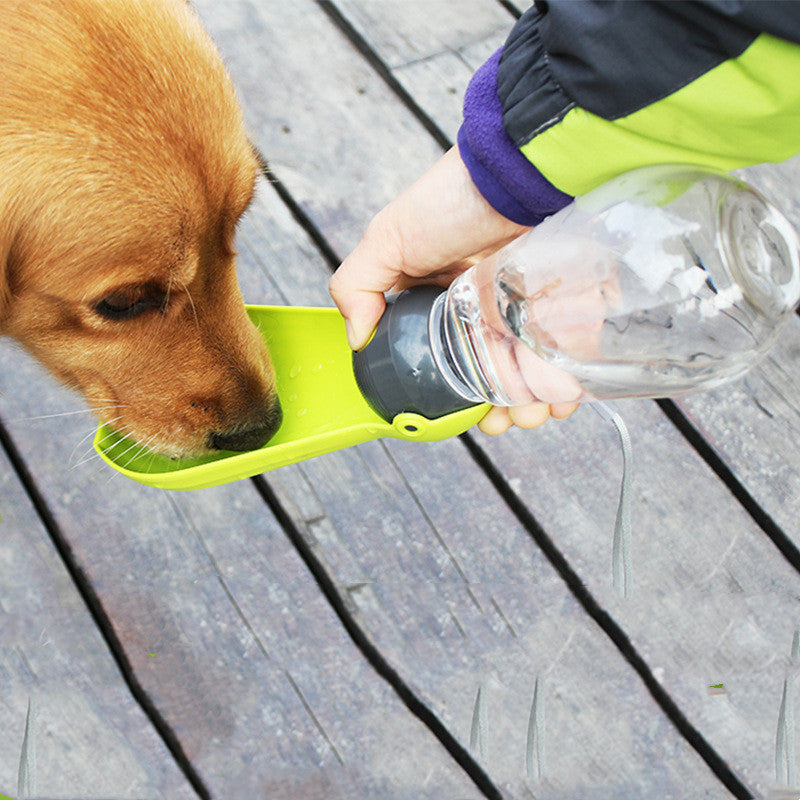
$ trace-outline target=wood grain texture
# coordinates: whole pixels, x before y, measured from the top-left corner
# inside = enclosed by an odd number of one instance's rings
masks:
[[[420,164],[431,165],[441,154],[441,149],[428,136],[419,136],[420,126],[315,3],[236,2],[212,3],[205,1],[194,4],[220,48],[231,71],[244,106],[247,123],[259,147],[300,206],[326,234],[333,248],[342,256],[358,241],[369,218],[418,176]],[[371,135],[352,137],[347,132],[367,132]]]
[[[764,796],[775,787],[775,732],[784,678],[791,666],[790,648],[797,621],[800,583],[792,568],[694,453],[653,403],[622,406],[634,441],[633,524],[633,594],[628,600],[616,597],[611,580],[611,535],[620,475],[619,450],[614,431],[586,408],[561,425],[550,425],[533,436],[514,431],[496,441],[480,436],[480,444],[503,471],[506,480],[561,549],[590,591],[623,627],[656,676],[696,726],[748,785]],[[724,682],[725,696],[709,692],[711,686]],[[577,464],[577,449],[583,453],[583,464]]]
[[[796,315],[783,332],[776,346],[757,367],[740,381],[713,391],[681,399],[678,404],[761,507],[800,548],[800,449],[797,444],[800,433],[800,320]],[[738,173],[780,206],[800,231],[800,156],[778,165],[761,165]]]
[[[504,43],[514,23],[514,17],[498,3],[491,0],[469,0],[456,6],[446,0],[413,0],[403,4],[354,0],[337,0],[335,6],[347,20],[369,44],[401,84],[428,115],[453,142],[462,118],[463,97],[472,74]]]
[[[16,798],[29,705],[31,709],[26,752],[30,797],[94,797],[143,799],[170,798],[190,800],[197,797],[131,693],[7,458],[0,454],[0,711],[0,792]]]
[[[554,797],[565,791],[590,792],[595,785],[615,786],[618,796],[634,796],[640,791],[675,791],[688,778],[697,791],[724,791],[663,717],[629,667],[582,612],[457,441],[429,447],[412,446],[398,462],[394,443],[364,445],[268,475],[270,482],[315,547],[331,575],[378,646],[464,742],[468,742],[474,694],[485,679],[493,702],[489,775],[514,790],[524,791],[525,738],[535,677],[550,666],[557,675],[551,734],[554,742],[546,783],[534,790]],[[274,116],[269,93],[250,93],[239,84],[255,140],[290,191],[302,193],[305,180],[315,184],[315,207],[335,202],[331,178],[310,163],[302,183],[282,167],[284,146],[270,131],[255,127]],[[339,65],[349,45],[333,32],[324,38],[313,21],[314,3],[291,6],[261,4],[264,31],[268,22],[290,37],[312,28],[318,58]],[[260,72],[260,49],[234,37],[227,28],[242,10],[229,15],[216,27],[217,6],[198,6],[220,44],[236,80]],[[269,241],[260,242],[247,223],[243,229],[241,254],[270,266],[271,280],[285,282],[284,296],[291,302],[316,303],[326,299],[323,273],[313,293],[295,291],[296,277],[276,272],[269,256]],[[300,136],[331,96],[316,91],[309,76],[304,102],[295,106],[286,124]],[[361,152],[377,131],[353,121],[341,135],[349,151]],[[310,204],[306,210],[332,241],[343,238]],[[361,192],[352,197],[351,212],[360,207],[366,220],[375,187],[370,185],[366,201]],[[597,749],[598,713],[615,746]],[[408,134],[402,126],[383,142],[393,152]],[[259,41],[255,5],[246,5],[252,41]],[[292,48],[277,48],[292,63],[281,70],[298,75]],[[461,565],[482,563],[486,581]],[[615,698],[612,713],[596,701],[599,696]],[[361,102],[369,105],[381,87],[373,87]],[[274,53],[270,54],[270,74],[279,74]],[[537,586],[543,573],[552,595]],[[426,498],[415,486],[417,481],[431,490]],[[388,100],[379,96],[376,108],[383,110]],[[503,593],[510,610],[497,598]],[[632,737],[632,729],[649,731]],[[425,159],[416,158],[420,172]]]
[[[475,786],[358,653],[251,482],[179,496],[128,483],[94,460],[82,463],[93,424],[78,416],[31,421],[24,418],[81,409],[81,404],[5,343],[0,353],[0,410],[80,566],[100,599],[134,673],[214,798],[360,798],[461,800],[480,796]],[[375,442],[272,473],[267,479],[367,637],[466,748],[475,729],[478,760],[508,798],[720,798],[730,795],[659,709],[634,671],[585,612],[458,440],[431,445]],[[634,597],[623,603],[610,590],[610,543],[619,471],[615,434],[586,410],[533,434],[514,433],[479,444],[568,558],[588,588],[624,628],[656,677],[696,726],[760,795],[776,785],[775,741],[784,687],[796,664],[791,649],[798,616],[796,574],[652,404],[628,410],[636,447]],[[436,159],[441,150],[316,3],[205,1],[196,3],[235,75],[254,140],[300,207],[342,256],[354,245],[370,216]],[[0,498],[0,641],[26,641],[0,655],[0,702],[12,712],[15,728],[0,731],[0,791],[7,791],[6,747],[21,741],[30,668],[47,679],[44,708],[60,708],[45,724],[54,753],[72,747],[75,783],[57,787],[62,798],[89,769],[115,762],[108,796],[193,796],[119,683],[96,630],[72,608],[76,597],[52,552],[19,536],[3,538],[8,510]],[[492,0],[445,3],[341,0],[338,6],[388,63],[403,86],[451,137],[458,123],[459,96],[474,67],[499,43],[510,15]],[[795,471],[773,472],[794,452],[784,442],[794,432],[792,376],[778,352],[770,388],[717,415],[684,406],[775,519],[792,520]],[[248,302],[328,305],[327,265],[273,191],[263,186],[238,236],[241,284]],[[752,405],[755,423],[745,445],[730,433],[732,416]],[[53,663],[35,635],[42,620],[63,636]],[[98,734],[110,743],[106,762],[93,761],[89,746]],[[18,530],[26,534],[38,526],[19,498]],[[11,635],[6,627],[11,603],[18,610]],[[773,460],[760,462],[778,442],[783,448]],[[531,721],[535,685],[537,717]]]
[[[433,797],[442,794],[474,798],[475,789],[447,754],[374,672],[349,640],[306,569],[250,482],[178,496],[140,486],[109,472],[95,461],[65,470],[65,456],[88,425],[65,418],[34,423],[12,422],[10,428],[77,560],[97,592],[136,677],[176,735],[212,797],[255,798]],[[79,402],[58,388],[30,361],[6,350],[2,354],[3,417],[9,419],[73,409]]]
[[[303,504],[311,521],[304,526],[317,544],[329,571],[349,597],[358,616],[384,654],[416,688],[464,743],[469,742],[473,704],[481,686],[487,694],[489,724],[487,767],[497,782],[508,786],[512,797],[527,787],[539,797],[558,797],[570,792],[590,795],[596,786],[611,787],[618,798],[661,793],[677,796],[687,780],[700,790],[719,791],[708,772],[664,718],[635,675],[597,628],[587,619],[554,572],[507,511],[498,506],[486,479],[466,466],[458,441],[437,445],[388,447],[366,445],[356,454],[349,452],[326,457],[302,467],[309,497],[302,499],[297,481],[284,470],[270,479],[281,494]],[[546,708],[546,769],[543,782],[526,780],[524,755],[535,680],[542,682]],[[360,491],[347,493],[346,485],[357,480]]]
[[[728,634],[751,624],[761,631],[763,652],[743,650],[738,668],[754,682],[736,699],[750,710],[741,721],[750,738],[740,729],[735,736],[722,719],[697,717],[701,730],[729,756],[741,775],[764,791],[775,783],[774,727],[796,615],[796,575],[710,473],[702,470],[692,452],[655,410],[647,431],[658,430],[661,439],[636,446],[637,464],[644,459],[643,472],[662,493],[657,514],[646,508],[638,523],[646,529],[668,530],[658,541],[674,557],[643,577],[645,592],[652,590],[655,574],[676,592],[698,592],[697,602],[706,607],[705,630],[695,630],[691,656],[678,647],[664,661],[669,669],[693,674],[695,693],[688,696],[676,693],[681,705],[696,709],[696,688],[706,689],[694,668],[714,672],[717,646],[715,627]],[[798,321],[792,320],[781,344],[763,366],[744,382],[745,396],[736,386],[680,403],[759,502],[791,536],[796,537],[798,450],[792,445],[796,438]],[[425,51],[404,47],[418,23],[411,3],[393,13],[361,0],[347,0],[337,4],[387,63],[395,66],[399,80],[405,62],[446,59],[429,40]],[[783,164],[742,171],[744,176],[776,200],[797,221],[800,198],[797,188],[799,158]],[[705,575],[717,578],[726,573],[725,558],[752,577],[737,608],[710,586],[694,587],[698,573],[688,570],[686,564],[704,565]],[[447,107],[451,82],[426,70],[422,94],[435,122],[453,139],[459,122]],[[587,486],[585,448],[592,447],[591,439],[574,442],[560,438],[544,463],[550,465],[559,457],[560,470],[576,477],[575,485]],[[562,545],[561,527],[574,532],[585,512],[575,507],[564,510],[563,486],[555,485],[550,496],[551,509],[534,513]],[[519,485],[529,456],[522,449],[524,434],[500,446],[486,446],[494,462]],[[581,576],[605,580],[609,575],[610,540],[594,535],[592,542],[603,542],[602,562],[597,547],[591,549],[593,557],[581,564]],[[695,541],[675,546],[675,537],[694,529],[716,529],[717,565]],[[594,496],[608,498],[604,520],[595,531],[612,529],[615,488],[613,482]],[[491,42],[497,33],[484,19],[465,38],[473,42]],[[665,623],[660,601],[641,602],[637,615]],[[681,631],[680,619],[687,607],[676,598],[668,628]],[[452,26],[481,17],[450,8]],[[671,493],[687,514],[682,524],[669,511]],[[743,528],[758,543],[744,548],[737,539]],[[530,492],[541,493],[538,485],[521,496],[532,509],[540,509]],[[615,452],[617,447],[613,431],[608,430],[603,451]],[[694,463],[703,476],[688,478],[686,463]],[[661,474],[672,469],[674,483],[665,485]],[[769,678],[762,674],[762,664],[776,664]],[[664,665],[650,661],[655,673],[663,676]],[[599,596],[605,604],[613,601],[606,588]],[[729,655],[728,665],[736,672],[736,652]],[[621,617],[626,629],[637,628]],[[566,548],[572,560],[577,552]]]

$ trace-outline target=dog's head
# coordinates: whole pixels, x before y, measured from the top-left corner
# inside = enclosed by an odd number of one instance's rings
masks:
[[[259,165],[246,136],[234,90],[216,50],[183,0],[9,0],[0,11],[0,330],[17,339],[65,383],[80,390],[105,422],[157,451],[180,457],[220,449],[244,450],[262,445],[281,424],[273,373],[263,340],[247,317],[235,275],[234,229],[252,194]]]

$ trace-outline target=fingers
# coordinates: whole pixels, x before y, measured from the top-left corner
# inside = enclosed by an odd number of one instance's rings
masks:
[[[514,425],[523,429],[532,429],[541,425],[551,417],[559,420],[564,419],[574,412],[579,404],[575,403],[557,403],[551,404],[536,402],[528,405],[509,408],[505,407],[493,406],[478,424],[478,428],[485,434],[493,436],[499,435],[505,432]]]
[[[387,205],[370,223],[362,240],[338,268],[329,285],[331,294],[346,321],[349,345],[355,349],[363,347],[376,325],[385,306],[382,293],[414,283],[429,282],[446,285],[459,273],[468,267],[477,254],[495,249],[527,229],[503,217],[491,207],[476,188],[456,148],[452,148],[411,186]]]
[[[552,403],[550,406],[550,416],[556,419],[561,420],[565,419],[573,413],[578,407],[580,403],[572,402],[564,402],[562,403]]]
[[[502,434],[512,425],[508,408],[503,407],[493,406],[481,420],[478,424],[478,428],[484,433],[491,436],[496,436]]]
[[[384,222],[380,213],[370,224],[361,241],[342,263],[331,278],[329,285],[330,294],[345,319],[348,342],[352,350],[359,350],[365,345],[385,309],[384,293],[393,288],[401,274],[402,256],[392,232],[393,226]]]
[[[551,414],[551,408],[549,404],[541,402],[536,402],[528,405],[509,408],[509,416],[512,423],[518,427],[525,429],[532,429],[539,426],[548,420]]]
[[[478,424],[479,429],[484,433],[493,436],[501,434],[508,430],[513,425],[525,429],[533,429],[547,421],[551,414],[549,405],[541,402],[536,402],[528,405],[509,408],[496,406],[492,407]]]

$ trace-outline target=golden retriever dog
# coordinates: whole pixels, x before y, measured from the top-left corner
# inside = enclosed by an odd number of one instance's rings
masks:
[[[151,449],[177,458],[218,450],[248,450],[264,445],[281,423],[271,364],[263,340],[247,316],[235,275],[234,230],[253,193],[259,162],[247,138],[234,89],[216,49],[184,0],[0,0],[0,334],[15,338],[63,382],[81,392],[103,421]]]

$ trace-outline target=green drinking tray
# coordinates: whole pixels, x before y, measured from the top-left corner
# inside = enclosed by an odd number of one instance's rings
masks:
[[[433,441],[458,435],[476,424],[488,410],[488,405],[475,406],[432,420],[414,413],[400,413],[389,423],[376,414],[361,395],[353,373],[351,351],[347,343],[343,319],[337,309],[265,306],[247,306],[248,313],[264,337],[270,351],[276,374],[277,389],[283,410],[283,424],[268,444],[257,450],[246,452],[220,452],[188,459],[175,460],[145,450],[104,425],[99,427],[94,440],[94,448],[106,462],[123,475],[143,484],[168,490],[188,490],[204,488],[234,481],[377,438],[388,437],[418,441]]]

